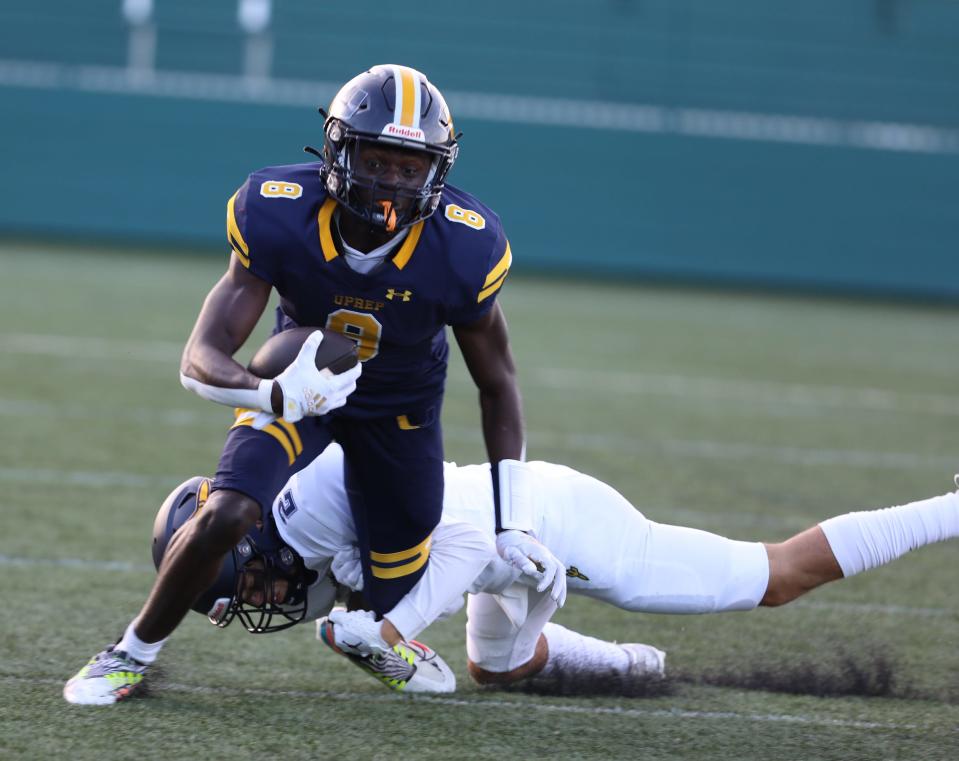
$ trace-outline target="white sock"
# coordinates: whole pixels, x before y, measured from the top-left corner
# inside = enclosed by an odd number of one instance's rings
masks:
[[[147,643],[142,641],[135,633],[134,628],[135,620],[128,625],[122,638],[117,644],[115,649],[126,652],[132,658],[146,665],[152,664],[156,660],[157,656],[168,638],[165,638],[155,643]]]
[[[630,660],[626,652],[616,644],[583,635],[551,622],[545,625],[542,632],[546,638],[549,650],[548,661],[541,672],[542,676],[550,676],[564,671],[582,673],[607,673],[626,674],[629,668]]]
[[[918,547],[959,536],[959,494],[951,493],[945,495],[898,506],[871,511],[849,513],[823,521],[820,525],[845,577],[886,564]]]

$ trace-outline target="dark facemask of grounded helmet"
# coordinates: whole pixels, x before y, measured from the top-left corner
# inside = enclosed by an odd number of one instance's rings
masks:
[[[223,629],[238,617],[247,630],[254,633],[278,632],[304,620],[308,610],[310,585],[316,580],[318,574],[305,568],[300,557],[281,540],[269,515],[264,525],[257,524],[225,557],[219,575],[211,586],[201,594],[192,609],[207,616],[212,623]],[[155,518],[152,549],[154,565],[158,568],[174,533],[203,508],[211,491],[211,479],[195,476],[176,487],[164,501]],[[260,591],[264,605],[256,606],[242,600],[241,593],[245,575],[254,579],[252,589]],[[282,578],[289,583],[287,595],[281,604],[271,601],[274,582]]]
[[[379,229],[394,232],[428,218],[438,206],[446,177],[456,158],[458,147],[448,106],[439,90],[421,73],[408,67],[396,65],[378,65],[359,75],[342,87],[333,100],[325,120],[321,176],[329,195],[350,211]],[[430,168],[425,182],[415,187],[386,183],[364,175],[358,169],[358,152],[370,143],[380,147],[416,151],[428,156]]]

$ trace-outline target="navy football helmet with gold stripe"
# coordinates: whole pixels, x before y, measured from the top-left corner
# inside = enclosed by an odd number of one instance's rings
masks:
[[[272,523],[272,516],[268,515],[266,523],[251,530],[231,551],[224,560],[219,575],[211,586],[201,594],[192,609],[205,615],[218,627],[225,627],[238,617],[249,632],[260,633],[280,631],[304,620],[309,607],[309,587],[317,578],[317,574],[305,568],[301,558],[290,548],[283,543]],[[154,522],[152,551],[154,564],[157,569],[175,532],[202,509],[210,494],[211,480],[196,475],[175,488],[163,502]],[[271,592],[277,579],[286,579],[289,589],[282,603],[273,603]],[[261,606],[247,602],[240,596],[246,576],[247,597],[251,589],[260,592]]]
[[[421,73],[411,68],[397,65],[378,65],[352,79],[336,95],[325,118],[321,176],[329,195],[352,212],[377,227],[393,232],[412,225],[430,216],[438,206],[446,177],[456,158],[458,147],[448,106],[439,90]],[[358,172],[357,151],[364,143],[425,153],[431,160],[426,182],[417,187],[383,183]],[[396,200],[401,199],[400,212],[395,214]]]

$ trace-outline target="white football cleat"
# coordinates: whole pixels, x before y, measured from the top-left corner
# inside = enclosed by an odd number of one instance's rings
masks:
[[[327,618],[317,619],[317,638],[333,650],[376,678],[391,690],[409,693],[450,693],[455,691],[456,683],[455,675],[443,659],[428,646],[415,640],[405,641],[385,650],[375,645],[353,641],[349,635],[341,636],[336,633],[337,626]],[[362,655],[356,653],[364,649],[369,650],[368,654]],[[339,645],[342,641],[346,648]]]
[[[111,645],[97,654],[73,677],[64,685],[63,696],[69,703],[83,705],[109,705],[130,697],[142,689],[144,677],[147,666],[129,657],[127,653],[115,649],[115,645]]]
[[[665,676],[665,665],[666,653],[654,647],[638,643],[623,643],[618,645],[627,655],[629,659],[629,667],[627,671],[627,676],[654,677],[661,678]]]

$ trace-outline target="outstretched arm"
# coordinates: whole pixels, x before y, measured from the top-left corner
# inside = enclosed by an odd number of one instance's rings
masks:
[[[551,551],[531,535],[533,527],[525,519],[526,505],[522,504],[527,490],[521,461],[525,459],[525,439],[520,397],[513,360],[509,345],[507,324],[500,305],[496,303],[481,319],[471,324],[454,328],[454,333],[472,377],[479,390],[484,436],[490,461],[493,486],[497,549],[504,558],[535,581],[539,592],[549,588],[551,597],[561,606],[566,598],[565,568],[556,560]]]

